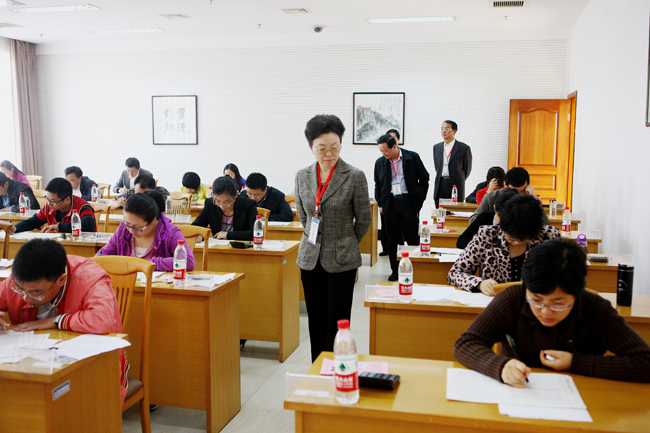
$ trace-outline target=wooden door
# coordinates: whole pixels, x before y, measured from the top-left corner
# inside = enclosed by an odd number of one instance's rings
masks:
[[[573,147],[570,139],[571,131],[571,101],[567,99],[544,99],[540,100],[510,100],[510,118],[508,164],[508,169],[519,166],[525,168],[530,174],[531,184],[544,203],[554,198],[560,203],[566,203],[571,207],[573,159]]]

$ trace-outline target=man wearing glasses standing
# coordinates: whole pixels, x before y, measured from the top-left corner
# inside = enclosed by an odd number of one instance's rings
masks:
[[[450,198],[454,184],[458,189],[458,201],[464,201],[465,195],[465,182],[471,171],[472,167],[472,157],[471,148],[466,144],[455,140],[455,136],[458,129],[456,122],[450,120],[446,120],[442,123],[441,130],[443,141],[433,146],[433,152],[434,165],[436,172],[434,183],[434,197],[436,209],[438,207],[440,198]]]
[[[94,211],[88,202],[79,197],[73,196],[71,184],[65,178],[55,178],[50,181],[45,189],[45,197],[47,201],[46,205],[34,216],[13,226],[11,230],[12,234],[41,228],[41,232],[58,233],[56,232],[71,233],[71,218],[74,210],[76,210],[81,218],[82,232],[96,232],[96,223],[94,215]]]

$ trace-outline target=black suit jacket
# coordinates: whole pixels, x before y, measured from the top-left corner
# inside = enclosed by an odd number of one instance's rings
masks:
[[[420,210],[426,198],[429,185],[429,174],[417,153],[401,148],[403,162],[403,171],[408,193],[408,198],[412,203],[415,209]],[[390,160],[382,156],[376,160],[374,173],[375,189],[375,198],[379,207],[383,209],[385,215],[390,209],[392,197],[391,189],[392,173]]]
[[[234,206],[233,231],[227,233],[227,240],[253,240],[253,225],[258,215],[256,201],[239,194],[235,201]],[[212,197],[205,199],[204,208],[192,224],[193,225],[204,227],[210,227],[213,236],[221,231],[221,226],[222,212],[221,208],[213,203]]]
[[[92,200],[92,185],[97,183],[86,176],[83,176],[81,180],[79,188],[82,195],[81,198],[89,202],[93,201]],[[101,197],[101,192],[100,194],[100,199]]]
[[[275,188],[268,186],[264,202],[257,205],[270,210],[269,221],[280,221],[289,222],[293,221],[294,216],[291,208],[285,198],[285,194]]]
[[[38,210],[40,208],[39,203],[34,195],[32,190],[30,186],[22,182],[9,179],[8,182],[9,183],[7,193],[10,203],[10,208],[11,212],[19,212],[20,210],[19,205],[20,193],[24,193],[25,197],[30,198],[30,209],[34,210]],[[0,204],[2,204],[2,200],[0,200]]]
[[[471,148],[464,143],[456,140],[449,159],[449,175],[451,183],[457,186],[458,192],[458,199],[463,200],[465,196],[465,182],[471,173],[472,163],[472,159]],[[434,200],[437,196],[444,163],[444,159],[443,155],[444,149],[444,141],[433,146],[433,155],[436,174],[434,182]]]

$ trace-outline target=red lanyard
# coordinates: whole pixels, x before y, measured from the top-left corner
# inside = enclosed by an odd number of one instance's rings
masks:
[[[390,161],[391,165],[392,169],[393,167],[393,171],[394,173],[396,179],[397,177],[397,171],[399,163],[399,158],[398,160],[393,166],[393,162],[392,160]]]
[[[315,213],[318,214],[319,212],[319,205],[322,198],[329,184],[337,164],[332,168],[328,177],[325,183],[321,185],[320,166],[318,163],[317,165],[317,170],[318,188],[315,200]]]
[[[452,145],[448,154],[444,151],[444,144],[443,147],[443,152],[445,155],[447,161],[449,161],[450,154],[452,153],[453,149],[453,145]]]

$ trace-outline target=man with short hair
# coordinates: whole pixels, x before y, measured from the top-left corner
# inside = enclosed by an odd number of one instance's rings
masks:
[[[454,139],[458,129],[456,122],[450,120],[446,120],[442,123],[441,130],[441,134],[443,138],[443,142],[437,143],[433,148],[434,167],[436,171],[434,193],[434,199],[436,208],[438,208],[440,198],[451,198],[452,191],[454,184],[457,188],[459,201],[465,199],[465,182],[471,171],[472,167],[472,155],[470,146]]]
[[[31,187],[25,183],[8,178],[4,173],[0,173],[0,209],[5,212],[20,212],[19,204],[20,194],[24,192],[24,196],[30,200],[30,209],[39,210],[39,204],[33,193]]]
[[[270,210],[269,221],[280,221],[289,222],[293,221],[294,216],[291,208],[285,198],[285,194],[273,187],[267,186],[267,179],[262,173],[251,173],[246,180],[246,192],[249,198],[257,202],[257,207],[261,207]]]
[[[95,181],[83,175],[83,171],[77,166],[70,166],[64,170],[65,177],[70,183],[72,187],[72,193],[74,196],[82,198],[87,201],[92,201],[92,187],[97,184]]]
[[[383,135],[377,140],[379,151],[384,155],[376,160],[374,172],[375,188],[375,198],[378,204],[380,211],[385,216],[386,226],[381,229],[387,229],[388,239],[388,253],[392,272],[388,279],[390,281],[398,281],[397,245],[402,235],[409,245],[419,245],[419,212],[427,195],[429,183],[429,174],[417,153],[399,147],[395,139],[388,135]]]
[[[50,181],[45,189],[46,204],[38,213],[27,220],[22,221],[11,228],[11,234],[41,228],[41,232],[54,232],[71,233],[71,218],[74,210],[78,211],[81,220],[81,226],[82,232],[96,232],[96,223],[93,209],[88,202],[81,198],[72,195],[72,187],[69,181],[63,178],[55,178]]]
[[[134,187],[130,189],[121,195],[115,198],[113,198],[109,204],[112,210],[123,208],[127,200],[134,194],[143,192],[149,190],[155,190],[161,193],[165,201],[170,194],[167,189],[161,186],[157,186],[153,177],[146,175],[139,175],[135,180]]]
[[[382,248],[382,252],[379,253],[379,256],[388,256],[388,240],[387,227],[384,214],[380,212],[379,216],[380,218],[382,230],[381,231],[380,241]],[[396,129],[389,129],[386,133],[386,135],[392,136],[396,141],[399,146],[401,137],[399,131]],[[400,238],[397,243],[403,243],[403,238],[400,234]]]
[[[139,159],[130,156],[125,163],[126,169],[122,173],[119,179],[113,187],[113,192],[122,194],[135,187],[135,179],[140,175],[145,175],[153,177],[152,173],[144,169],[141,169]]]
[[[11,322],[15,326],[14,331],[23,332],[35,330],[58,329],[93,334],[122,333],[121,317],[110,276],[92,259],[67,254],[64,248],[57,240],[35,239],[23,245],[15,256],[11,274],[4,282],[0,283],[0,331],[6,330],[8,326],[4,319],[8,315]],[[126,377],[127,365],[124,351],[121,349],[120,358],[121,381],[122,385],[121,394],[123,400],[126,394]]]
[[[400,132],[396,129],[389,129],[386,133],[386,135],[392,136],[396,141],[398,145],[401,145],[401,139]]]

